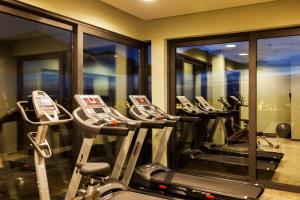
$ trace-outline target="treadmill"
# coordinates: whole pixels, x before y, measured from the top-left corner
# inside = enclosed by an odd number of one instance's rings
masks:
[[[231,174],[241,175],[248,174],[249,162],[248,158],[244,157],[231,155],[221,154],[217,154],[204,145],[204,143],[207,139],[207,132],[197,132],[199,140],[196,147],[197,151],[194,150],[195,153],[190,154],[189,157],[183,157],[185,161],[186,165],[185,169],[196,171],[200,168],[208,169],[215,171],[228,172]],[[271,179],[273,176],[277,167],[277,163],[273,163],[272,161],[266,161],[259,160],[257,163],[257,170],[259,174],[264,176],[265,179]],[[185,96],[185,100],[180,103],[186,107],[187,104],[193,105]]]
[[[249,147],[248,148],[248,143],[238,144],[229,144],[217,145],[212,143],[210,139],[214,136],[212,135],[206,137],[203,141],[199,141],[199,146],[201,146],[212,153],[215,153],[229,155],[235,156],[248,157]],[[257,151],[257,159],[259,160],[266,161],[270,161],[276,164],[278,164],[281,160],[283,156],[283,154],[281,153],[258,150]],[[199,96],[196,97],[197,104],[199,108],[209,112],[209,110],[213,110],[213,113],[216,114],[222,111],[218,111],[218,109],[209,104],[203,97]],[[226,132],[225,130],[225,134],[227,134]],[[200,145],[203,144],[205,145]]]
[[[79,199],[77,195],[78,188],[81,181],[82,175],[91,177],[85,190],[81,190],[81,195],[82,199],[101,199],[105,200],[112,199],[116,200],[127,199],[161,200],[170,199],[172,198],[147,192],[142,193],[129,188],[127,183],[131,177],[130,173],[135,166],[136,165],[127,165],[125,174],[127,174],[120,182],[119,178],[120,176],[135,133],[138,128],[149,127],[164,128],[164,122],[141,122],[128,119],[116,110],[107,106],[99,95],[75,95],[76,102],[79,104],[79,107],[73,111],[74,120],[76,124],[84,133],[84,138],[69,187],[65,200],[75,199],[73,198]],[[113,169],[109,178],[108,176],[110,169],[109,165],[105,163],[97,163],[87,162],[94,139],[97,134],[112,136],[123,136],[124,138]]]
[[[150,121],[165,121],[165,129],[157,151],[154,157],[153,163],[143,165],[138,167],[135,171],[134,177],[132,179],[132,184],[140,185],[140,187],[157,191],[162,191],[166,194],[177,195],[186,199],[258,199],[265,190],[257,184],[251,184],[218,178],[214,178],[203,176],[197,176],[176,172],[160,164],[168,143],[171,134],[178,121],[187,122],[194,122],[199,120],[195,117],[187,117],[173,116],[166,113],[149,101],[145,95],[129,95],[130,99],[133,104],[129,111],[132,116],[137,120]],[[140,146],[138,139],[135,146]]]

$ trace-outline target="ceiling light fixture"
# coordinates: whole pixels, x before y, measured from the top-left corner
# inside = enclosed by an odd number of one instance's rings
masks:
[[[237,46],[234,44],[229,44],[224,47],[228,48],[235,48]]]
[[[248,56],[248,53],[239,53],[241,54],[237,54],[240,56]]]
[[[141,1],[148,2],[153,2],[157,0],[143,0]]]

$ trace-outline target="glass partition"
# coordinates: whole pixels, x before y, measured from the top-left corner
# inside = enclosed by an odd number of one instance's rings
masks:
[[[96,94],[101,96],[107,105],[115,108],[123,114],[127,116],[128,112],[127,102],[130,94],[139,94],[139,52],[138,48],[128,46],[84,33],[83,49],[84,53],[83,67],[84,71],[83,78],[83,89],[84,94]],[[123,138],[117,137],[97,136],[93,146],[91,159],[109,162],[113,166]]]
[[[242,152],[248,152],[248,116],[249,72],[248,67],[249,59],[248,55],[249,47],[249,42],[233,42],[227,43],[182,47],[176,48],[176,96],[184,96],[196,107],[201,110],[200,122],[192,124],[182,124],[177,131],[177,143],[176,150],[177,168],[186,171],[194,173],[205,173],[223,176],[233,176],[244,179],[248,179],[248,159]],[[181,102],[177,101],[176,111],[178,115],[197,116],[197,114],[186,112]]]
[[[129,94],[138,94],[139,84],[138,74],[139,70],[139,52],[137,48],[132,47],[121,44],[86,34],[84,34],[84,79],[83,83],[84,93],[89,94],[97,94],[101,96],[108,105],[116,108],[125,115],[127,112],[126,104]]]
[[[260,39],[257,42],[257,127],[258,153],[272,152],[278,159],[274,162],[275,174],[258,171],[258,177],[263,180],[270,180],[273,182],[284,183],[294,185],[300,185],[300,176],[298,172],[300,165],[297,158],[299,154],[300,144],[299,140],[300,138],[299,114],[300,108],[299,104],[300,94],[300,36],[283,37]]]
[[[43,90],[54,98],[55,100],[69,109],[72,101],[70,79],[72,48],[72,33],[62,29],[31,21],[16,17],[8,14],[0,13],[0,23],[2,28],[0,30],[0,116],[4,115],[8,110],[15,107],[18,100],[27,100],[27,96],[31,94],[32,90]],[[37,127],[30,126],[22,121],[17,120],[14,122],[6,123],[1,126],[0,139],[1,152],[0,161],[0,199],[37,199],[38,195],[33,157],[33,148],[30,144],[27,135],[28,131],[36,131]],[[52,198],[65,193],[72,171],[72,153],[71,124],[55,126],[50,128],[47,139],[52,148],[54,155],[46,162],[49,184],[53,186],[50,190]]]

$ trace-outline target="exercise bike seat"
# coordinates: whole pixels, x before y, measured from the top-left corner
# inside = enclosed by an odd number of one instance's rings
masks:
[[[80,162],[76,164],[76,167],[78,167],[80,171],[79,172],[83,175],[95,175],[103,177],[110,175],[110,171],[111,169],[109,164],[104,162]]]

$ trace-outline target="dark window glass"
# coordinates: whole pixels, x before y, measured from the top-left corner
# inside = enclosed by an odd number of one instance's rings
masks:
[[[274,182],[295,185],[300,185],[300,176],[298,172],[300,165],[298,159],[300,143],[300,125],[299,121],[300,117],[300,108],[299,104],[300,96],[300,36],[291,36],[287,37],[258,39],[257,44],[257,134],[257,140],[259,143],[258,155],[261,151],[268,152],[276,152],[272,154],[278,158],[284,157],[275,163],[276,168],[275,173],[270,173],[260,170],[261,167],[258,163],[257,168],[258,178],[264,180],[270,180]]]
[[[84,39],[84,93],[89,94],[99,94],[109,106],[115,107],[125,115],[127,111],[126,104],[129,94],[138,94],[139,82],[138,78],[139,58],[138,49],[93,36],[85,34]]]
[[[244,119],[248,120],[248,75],[248,65],[249,61],[248,56],[249,46],[248,42],[235,42],[231,43],[226,43],[197,46],[180,47],[176,49],[176,96],[186,96],[186,98],[203,112],[209,113],[210,118],[203,118],[200,123],[192,125],[190,124],[181,124],[178,129],[177,133],[176,158],[177,167],[181,169],[195,173],[201,173],[218,175],[223,176],[234,176],[240,179],[248,179],[248,159],[242,156],[242,151],[248,151],[248,122],[244,123]],[[179,101],[177,101],[176,112],[180,115],[195,115],[184,111]],[[209,104],[202,104],[197,101],[201,96]],[[233,100],[238,97],[243,100],[243,105]],[[231,154],[230,150],[240,152],[239,156]],[[221,100],[222,98],[229,104],[227,105]],[[237,137],[237,133],[242,133]]]
[[[31,21],[5,14],[0,13],[0,24],[2,28],[0,30],[0,117],[4,114],[11,108],[15,107],[18,100],[26,100],[33,90],[43,90],[54,98],[58,102],[69,109],[72,101],[70,79],[72,48],[72,33],[62,29]],[[33,152],[33,148],[30,144],[27,135],[28,131],[36,131],[37,127],[30,126],[22,121],[18,121],[7,123],[2,125],[2,130],[0,134],[1,155],[0,160],[0,199],[39,199],[37,188],[36,177],[34,169]],[[54,153],[52,157],[46,161],[47,170],[51,195],[53,197],[63,194],[67,188],[72,170],[71,124],[56,126],[49,128],[47,139]]]
[[[83,88],[85,94],[95,94],[100,95],[108,106],[115,108],[123,114],[128,115],[128,109],[126,104],[128,101],[128,96],[132,94],[139,94],[139,52],[137,48],[132,47],[121,44],[97,37],[86,34],[84,34],[84,40],[83,44],[84,48],[84,61]],[[113,166],[123,138],[117,137],[102,136],[98,135],[94,142],[91,153],[90,159],[109,162]]]

